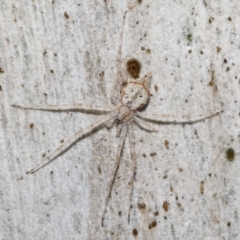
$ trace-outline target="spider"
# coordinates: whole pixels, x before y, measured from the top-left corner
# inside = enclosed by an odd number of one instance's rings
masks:
[[[38,164],[26,173],[31,174],[35,172],[56,158],[71,146],[78,140],[89,135],[92,131],[104,126],[108,127],[116,123],[117,127],[117,136],[119,139],[115,164],[112,172],[101,220],[103,225],[106,211],[111,194],[113,185],[121,158],[121,154],[125,139],[127,135],[129,136],[131,157],[133,162],[132,167],[132,172],[130,182],[130,202],[131,202],[133,190],[133,186],[136,173],[136,159],[137,157],[135,149],[134,135],[132,129],[132,125],[135,124],[140,127],[140,128],[150,132],[158,132],[149,122],[155,123],[180,124],[191,124],[216,116],[222,111],[206,116],[199,116],[194,118],[190,118],[186,116],[181,118],[181,120],[175,116],[149,114],[144,112],[140,112],[141,109],[148,104],[151,95],[149,89],[152,75],[151,71],[139,80],[126,79],[123,75],[121,67],[122,57],[122,46],[123,32],[127,10],[123,17],[122,25],[120,35],[120,43],[117,56],[117,80],[112,89],[111,98],[112,106],[100,107],[80,104],[66,105],[21,105],[15,104],[11,106],[22,109],[54,111],[80,111],[98,113],[107,113],[101,119],[85,128],[78,131],[60,145],[60,146],[47,156]],[[130,220],[130,205],[129,203],[128,218],[128,223]]]

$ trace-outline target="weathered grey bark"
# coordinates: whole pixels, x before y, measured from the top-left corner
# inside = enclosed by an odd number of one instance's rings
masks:
[[[240,63],[239,59],[240,45],[240,6],[238,0],[206,1],[120,1],[106,0],[32,1],[2,0],[0,6],[0,144],[1,148],[0,201],[0,240],[21,239],[203,239],[240,239],[239,220],[240,179],[239,142]],[[126,141],[122,159],[107,210],[105,225],[101,227],[101,215],[118,143],[115,129],[103,129],[78,143],[51,163],[33,175],[24,173],[41,160],[42,156],[55,149],[61,141],[100,117],[89,114],[64,112],[58,113],[15,109],[10,106],[14,103],[33,104],[87,103],[106,106],[110,100],[111,89],[116,77],[116,59],[123,13],[131,6],[126,21],[123,45],[123,69],[127,59],[135,57],[142,63],[141,76],[152,70],[153,76],[151,90],[153,95],[146,112],[182,115],[210,114],[221,109],[226,110],[220,116],[192,125],[158,125],[159,133],[147,133],[136,128],[137,172],[134,188],[130,223],[127,222],[131,161],[128,141]],[[226,157],[226,150],[232,147],[237,155],[231,162]]]

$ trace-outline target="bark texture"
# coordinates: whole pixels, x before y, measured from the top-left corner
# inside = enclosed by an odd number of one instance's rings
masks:
[[[226,1],[197,0],[191,1],[164,1],[142,0],[123,1],[103,0],[31,1],[1,0],[0,9],[0,181],[0,240],[33,239],[97,239],[190,240],[195,239],[214,240],[218,239],[227,240],[240,239],[240,204],[240,170],[239,147],[240,137],[239,124],[240,82],[240,6],[238,0]],[[129,9],[124,30],[122,67],[127,77],[126,61],[135,57],[141,64],[140,76],[152,71],[151,92],[152,96],[146,112],[157,114],[182,115],[207,115],[223,109],[222,115],[191,125],[155,125],[159,133],[151,133],[135,128],[137,160],[137,169],[132,202],[129,202],[130,182],[132,165],[128,139],[126,140],[120,165],[106,213],[104,226],[101,226],[101,217],[118,145],[115,127],[109,130],[105,128],[80,141],[51,163],[32,175],[24,174],[55,148],[63,140],[102,116],[75,112],[49,112],[14,109],[11,104],[58,104],[85,103],[103,106],[109,105],[112,87],[117,78],[116,60],[123,14]],[[127,218],[129,203],[132,204],[129,224]]]

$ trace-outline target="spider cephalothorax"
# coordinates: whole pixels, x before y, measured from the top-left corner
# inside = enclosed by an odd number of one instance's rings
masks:
[[[150,96],[149,90],[149,86],[151,78],[151,72],[145,76],[137,82],[133,82],[131,81],[123,88],[121,96],[121,103],[119,107],[118,106],[117,119],[118,121],[122,121],[126,122],[132,119],[134,115],[135,112],[143,107],[148,103]]]
[[[150,72],[140,80],[137,82],[129,82],[124,88],[122,93],[121,100],[122,104],[127,106],[133,111],[139,110],[140,109],[145,106],[148,102],[150,97],[149,88],[149,86],[151,78],[151,72]]]

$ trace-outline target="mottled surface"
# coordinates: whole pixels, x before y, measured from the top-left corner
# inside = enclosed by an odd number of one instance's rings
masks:
[[[0,6],[0,163],[0,240],[25,239],[100,239],[137,239],[150,240],[169,239],[190,240],[195,239],[214,240],[218,239],[227,240],[240,239],[239,201],[240,197],[240,135],[239,124],[240,80],[240,6],[238,0],[228,1],[172,1],[134,1],[93,0],[77,1],[20,1],[2,0]],[[15,109],[10,106],[15,103],[31,104],[84,103],[107,106],[116,75],[116,59],[123,13],[131,7],[126,19],[123,44],[123,67],[127,75],[126,61],[135,58],[141,65],[140,77],[152,70],[151,99],[146,111],[157,114],[196,115],[202,114],[207,115],[221,109],[226,110],[220,116],[192,125],[158,125],[159,133],[148,133],[136,128],[135,132],[137,144],[137,173],[134,188],[130,223],[127,222],[131,162],[128,139],[125,144],[122,158],[107,210],[104,227],[101,226],[101,216],[117,148],[116,128],[103,129],[78,143],[51,163],[33,175],[24,174],[49,152],[55,149],[61,141],[100,117],[90,114],[71,112],[58,113]]]

